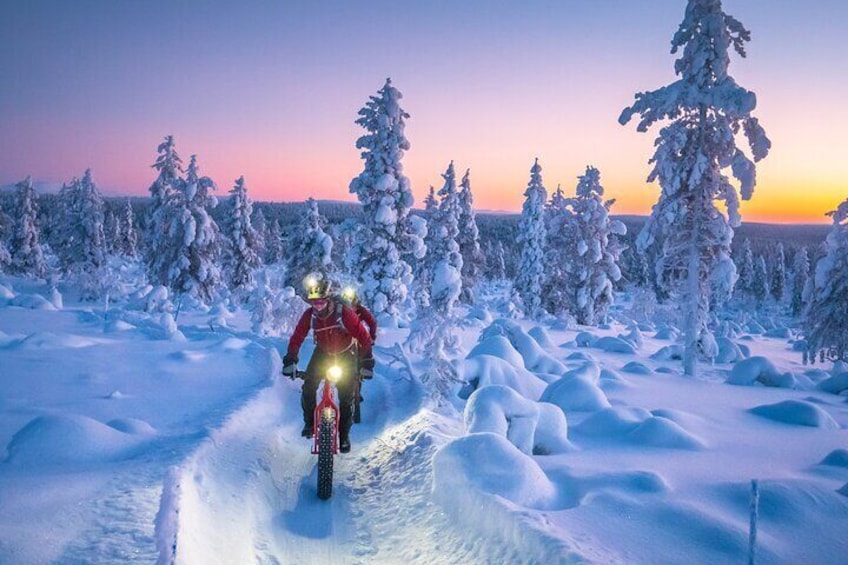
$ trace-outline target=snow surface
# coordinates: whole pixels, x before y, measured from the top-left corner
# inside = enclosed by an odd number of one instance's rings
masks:
[[[77,291],[63,287],[60,308],[31,307],[52,293],[47,284],[0,278],[0,563],[727,563],[747,560],[750,483],[757,478],[760,491],[757,558],[760,563],[840,563],[848,553],[848,419],[843,366],[806,371],[788,339],[756,335],[745,341],[752,355],[735,363],[701,363],[698,379],[683,377],[674,355],[654,355],[669,345],[668,336],[642,335],[639,347],[578,347],[578,343],[625,343],[631,328],[612,322],[607,330],[498,319],[481,330],[478,305],[474,323],[462,328],[458,366],[465,394],[444,405],[434,405],[416,377],[424,366],[420,357],[399,354],[409,329],[385,328],[376,347],[377,375],[364,385],[363,421],[352,429],[353,452],[338,457],[333,499],[317,500],[315,459],[301,435],[299,384],[278,376],[284,340],[252,334],[249,313],[236,308],[225,327],[208,322],[223,313],[184,308],[177,317],[147,306],[150,298],[113,302],[110,308],[76,301]]]

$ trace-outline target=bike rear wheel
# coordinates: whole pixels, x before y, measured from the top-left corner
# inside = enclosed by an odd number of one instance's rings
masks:
[[[318,468],[317,489],[318,497],[323,500],[329,499],[332,495],[333,475],[333,454],[335,430],[335,415],[332,411],[328,410],[321,415],[318,432]]]

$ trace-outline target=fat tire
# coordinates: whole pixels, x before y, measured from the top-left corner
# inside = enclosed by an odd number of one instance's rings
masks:
[[[321,418],[318,433],[318,464],[317,493],[320,500],[327,500],[332,496],[333,478],[333,452],[335,417],[333,414],[323,414]]]

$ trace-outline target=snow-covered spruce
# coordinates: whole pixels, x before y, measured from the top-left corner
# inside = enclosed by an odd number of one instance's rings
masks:
[[[545,276],[545,254],[546,232],[544,218],[544,208],[547,197],[547,192],[543,184],[540,165],[537,158],[530,171],[531,175],[527,188],[524,193],[525,197],[519,226],[518,241],[521,251],[519,268],[514,287],[520,297],[526,315],[534,319],[540,318],[545,313],[542,301],[542,287]]]
[[[254,287],[253,271],[261,264],[260,256],[261,248],[258,233],[252,226],[251,217],[253,205],[246,188],[243,177],[239,177],[230,192],[231,196],[229,210],[225,223],[225,234],[227,239],[226,254],[226,263],[229,286],[231,290],[237,294],[241,294],[251,291]]]
[[[782,302],[785,289],[787,276],[786,271],[784,247],[782,243],[778,242],[772,255],[773,259],[772,263],[770,283],[770,291],[771,295],[778,303]]]
[[[120,241],[116,244],[119,252],[128,258],[135,259],[138,255],[138,237],[134,222],[134,217],[132,205],[130,199],[127,199],[123,214],[119,220],[120,226]]]
[[[682,299],[685,321],[685,341],[684,372],[689,375],[695,375],[699,343],[705,331],[712,285],[720,272],[725,288],[732,289],[737,274],[729,255],[733,229],[741,223],[738,190],[722,172],[728,166],[740,185],[742,199],[750,199],[755,185],[755,164],[736,146],[734,134],[740,130],[747,136],[754,162],[767,156],[771,144],[757,119],[750,115],[757,103],[755,94],[740,87],[728,73],[730,47],[745,57],[744,43],[750,40],[750,34],[739,21],[723,12],[720,0],[688,0],[684,18],[672,40],[672,53],[683,51],[674,68],[679,80],[654,91],[638,93],[634,104],[623,111],[618,121],[626,125],[637,113],[640,117],[637,129],[643,132],[659,121],[670,120],[660,131],[648,181],[659,180],[663,192],[637,242],[640,248],[659,247],[660,269],[667,275],[663,285]],[[717,200],[726,206],[727,218],[716,205]]]
[[[323,272],[328,274],[333,270],[332,257],[333,240],[324,230],[327,223],[323,216],[319,213],[317,202],[310,197],[306,202],[304,211],[300,220],[296,225],[288,243],[288,268],[285,281],[285,286],[290,286],[296,289],[301,289],[305,278],[310,272]]]
[[[602,200],[604,190],[600,183],[600,173],[595,167],[587,167],[585,174],[579,177],[575,196],[565,202],[571,213],[566,215],[566,231],[572,234],[561,258],[564,262],[565,279],[563,283],[567,291],[568,308],[580,324],[595,325],[604,321],[614,300],[613,283],[621,279],[621,272],[617,264],[622,247],[617,238],[626,234],[626,228],[622,222],[609,218],[609,210],[615,200]]]
[[[105,217],[103,200],[92,178],[90,168],[84,172],[83,179],[74,178],[70,185],[64,185],[59,195],[62,219],[59,229],[60,234],[58,246],[54,249],[59,257],[61,267],[65,273],[78,280],[83,299],[96,299],[101,293],[105,275],[101,271],[106,264],[107,253],[104,229]]]
[[[9,271],[14,274],[32,277],[44,277],[47,273],[47,266],[40,242],[40,233],[37,221],[38,205],[38,196],[33,187],[31,177],[27,176],[24,180],[17,184],[13,213],[13,227],[9,246],[10,260]]]
[[[363,172],[350,182],[350,192],[355,194],[363,207],[363,226],[359,232],[356,244],[351,250],[352,258],[362,282],[360,289],[364,302],[368,303],[376,314],[386,314],[395,318],[400,317],[412,278],[412,269],[403,256],[409,255],[420,259],[425,251],[420,235],[412,231],[408,216],[414,201],[409,180],[403,173],[401,159],[410,145],[404,134],[406,119],[410,116],[398,105],[402,95],[388,78],[385,84],[360,111],[356,122],[368,132],[357,140],[356,145],[365,163]]]
[[[793,262],[793,266],[791,280],[792,284],[790,301],[791,311],[793,316],[798,316],[803,312],[804,306],[804,290],[809,279],[810,269],[810,265],[806,246],[796,250]]]
[[[458,195],[460,211],[458,221],[458,233],[457,240],[462,258],[462,288],[461,299],[464,303],[473,304],[475,300],[475,288],[481,277],[486,262],[481,250],[479,238],[479,231],[473,206],[473,197],[471,189],[470,170],[467,170],[461,181],[460,188]]]
[[[451,329],[456,324],[454,309],[460,297],[462,286],[461,273],[463,262],[458,243],[460,205],[457,191],[454,166],[452,161],[443,175],[445,183],[438,193],[440,199],[438,208],[430,211],[431,215],[427,229],[427,253],[424,259],[425,266],[423,274],[429,279],[425,287],[429,289],[429,307],[419,309],[417,317],[412,324],[408,341],[411,351],[425,351],[431,362],[436,366],[442,365],[445,349],[452,349],[455,345],[455,338]],[[442,389],[441,385],[435,388]]]
[[[848,360],[848,325],[844,314],[848,309],[848,200],[844,200],[835,211],[829,213],[834,223],[825,243],[826,254],[817,262],[810,297],[803,324],[805,338],[807,342],[807,350],[804,355],[804,361],[813,363],[817,360]]]

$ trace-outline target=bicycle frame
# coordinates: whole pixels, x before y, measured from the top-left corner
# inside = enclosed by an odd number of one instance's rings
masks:
[[[314,426],[312,454],[317,455],[319,452],[319,435],[317,432],[321,417],[325,410],[331,410],[334,414],[334,424],[332,453],[336,456],[339,452],[339,421],[340,413],[339,408],[334,398],[333,387],[329,380],[325,377],[323,381],[321,399],[316,406],[313,418]]]

